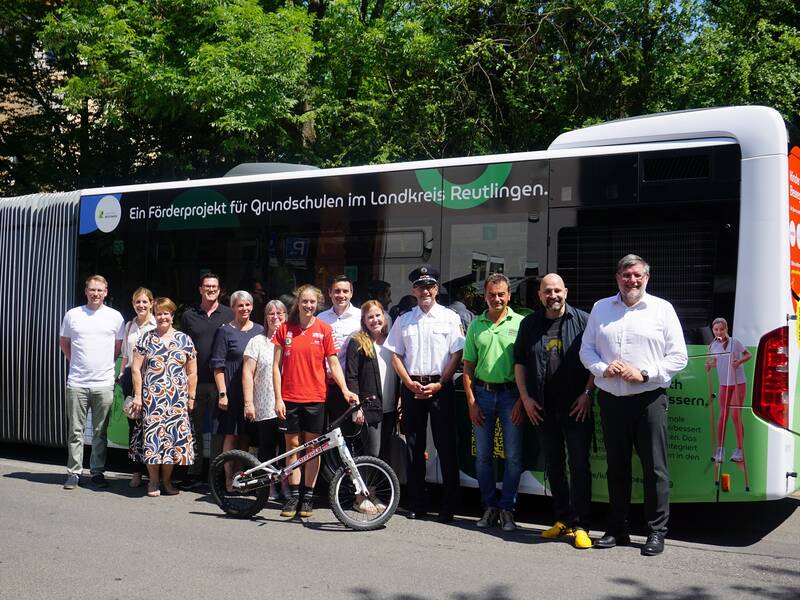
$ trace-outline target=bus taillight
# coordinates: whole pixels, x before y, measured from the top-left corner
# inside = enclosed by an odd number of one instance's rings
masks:
[[[752,407],[755,413],[762,418],[783,428],[788,427],[788,396],[789,392],[788,377],[789,366],[788,343],[788,326],[783,326],[764,335],[759,343],[755,367],[755,376]]]

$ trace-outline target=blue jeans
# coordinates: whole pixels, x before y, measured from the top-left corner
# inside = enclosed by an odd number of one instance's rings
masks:
[[[523,469],[522,459],[523,441],[523,429],[521,425],[513,425],[511,417],[513,408],[519,396],[517,390],[507,390],[496,392],[489,392],[479,385],[475,385],[474,390],[475,399],[484,417],[484,425],[474,427],[476,454],[476,471],[483,504],[487,507],[493,507],[513,512],[520,479]],[[494,467],[494,440],[495,424],[498,417],[502,428],[505,457],[505,465],[501,495],[498,503]]]

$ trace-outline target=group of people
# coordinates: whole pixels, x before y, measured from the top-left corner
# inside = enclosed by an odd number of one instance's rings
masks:
[[[687,365],[687,353],[680,324],[671,303],[646,293],[650,266],[639,256],[627,255],[616,266],[617,295],[597,301],[590,315],[567,304],[568,289],[558,273],[543,276],[538,293],[543,307],[523,317],[510,307],[510,281],[501,273],[489,274],[484,285],[486,311],[464,326],[458,313],[437,303],[439,271],[426,264],[408,275],[416,306],[392,320],[379,300],[366,301],[359,309],[352,305],[353,283],[346,275],[335,277],[328,290],[331,308],[321,312],[323,292],[310,284],[296,290],[289,311],[279,299],[265,303],[263,326],[250,320],[254,299],[246,290],[232,293],[230,309],[219,304],[220,278],[206,273],[200,283],[201,303],[183,314],[180,332],[173,329],[174,303],[140,288],[132,296],[136,317],[125,325],[119,313],[103,304],[108,284],[97,274],[86,281],[87,305],[69,311],[62,326],[61,347],[70,363],[67,394],[70,436],[67,488],[75,488],[81,469],[86,408],[91,406],[95,423],[91,470],[93,484],[103,486],[105,442],[104,426],[113,393],[115,356],[123,351],[123,381],[130,379],[134,405],[142,414],[132,424],[130,457],[147,468],[149,495],[178,493],[171,481],[173,465],[189,465],[189,485],[201,475],[202,435],[206,419],[212,417],[225,449],[250,447],[256,438],[261,461],[275,457],[281,442],[288,451],[313,438],[358,400],[362,407],[351,418],[367,454],[388,458],[393,434],[399,422],[408,446],[406,516],[421,519],[428,511],[425,482],[428,465],[427,431],[429,422],[443,483],[438,521],[453,520],[461,482],[456,447],[454,377],[462,364],[464,387],[475,438],[477,480],[485,510],[477,526],[515,530],[514,511],[523,465],[523,423],[529,418],[540,434],[556,520],[542,535],[548,538],[569,536],[577,548],[608,548],[629,543],[627,518],[631,492],[631,453],[634,448],[642,461],[648,537],[641,553],[652,556],[663,551],[669,513],[669,477],[667,467],[667,389],[673,376]],[[591,496],[590,450],[593,428],[593,396],[598,398],[608,466],[609,520],[607,533],[593,543],[586,532]],[[319,461],[318,456],[290,475],[282,517],[311,516]],[[494,474],[494,431],[498,418],[503,429],[504,471],[499,493]],[[141,482],[140,470],[133,472],[132,485]]]

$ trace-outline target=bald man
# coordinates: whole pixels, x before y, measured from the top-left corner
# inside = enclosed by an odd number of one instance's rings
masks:
[[[545,459],[545,468],[551,489],[556,523],[541,534],[545,538],[571,537],[576,548],[590,548],[592,544],[586,529],[590,511],[591,481],[589,453],[593,427],[592,407],[593,377],[580,361],[579,353],[583,332],[590,316],[586,313],[567,304],[567,289],[560,275],[551,272],[542,279],[538,293],[543,308],[525,317],[520,325],[514,348],[515,379],[526,413],[539,432]],[[569,459],[570,481],[566,477],[565,458]]]

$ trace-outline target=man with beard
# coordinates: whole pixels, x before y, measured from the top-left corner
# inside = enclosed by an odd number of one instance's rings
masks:
[[[607,458],[607,481],[609,497],[609,522],[606,534],[594,544],[596,548],[609,548],[630,543],[627,521],[631,492],[631,456],[633,447],[639,456],[643,470],[645,514],[649,529],[647,540],[640,552],[648,557],[663,552],[669,514],[669,476],[667,462],[667,390],[673,376],[687,366],[688,359],[682,329],[674,308],[669,302],[646,293],[650,272],[649,266],[639,255],[627,254],[617,264],[616,278],[619,293],[594,304],[583,338],[580,354],[583,363],[595,377],[595,384],[600,390],[598,397]]]
[[[556,523],[541,534],[544,538],[571,537],[576,548],[585,549],[592,545],[586,529],[591,505],[591,479],[589,452],[593,428],[592,409],[593,378],[580,362],[579,352],[582,336],[590,315],[566,303],[568,290],[559,274],[551,273],[542,278],[538,294],[544,308],[524,317],[514,347],[515,375],[520,396],[525,410],[539,432],[545,457],[545,469],[551,489]],[[570,480],[566,479],[566,457],[569,461]]]

